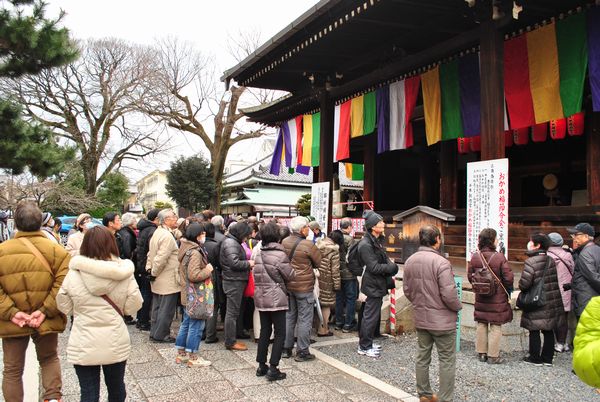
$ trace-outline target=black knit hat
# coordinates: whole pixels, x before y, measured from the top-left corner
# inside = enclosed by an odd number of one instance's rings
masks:
[[[365,210],[363,213],[363,217],[365,220],[365,229],[370,230],[380,222],[383,221],[383,217],[372,210]]]

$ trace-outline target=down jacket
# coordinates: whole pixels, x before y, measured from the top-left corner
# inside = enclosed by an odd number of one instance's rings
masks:
[[[197,243],[190,241],[185,238],[181,238],[180,241],[181,242],[178,255],[179,267],[179,275],[181,279],[181,304],[186,307],[187,303],[187,281],[194,283],[201,282],[212,276],[212,266],[208,264],[206,252]],[[191,250],[189,258],[184,260],[186,253]]]
[[[591,298],[600,295],[600,247],[591,241],[577,249],[575,266],[572,281],[572,309],[578,317],[580,316]]]
[[[21,328],[10,321],[18,311],[29,313],[39,310],[47,316],[37,330],[40,335],[65,331],[66,318],[58,309],[56,303],[56,296],[67,273],[70,256],[64,248],[55,242],[48,239],[41,231],[33,232],[24,232],[18,231],[13,239],[0,244],[0,338],[19,337],[32,334],[37,331],[26,326]],[[52,275],[18,238],[28,238],[47,260],[52,270]]]
[[[288,309],[288,298],[286,284],[295,278],[296,274],[290,263],[286,252],[282,245],[278,243],[269,243],[261,247],[260,252],[256,253],[256,264],[253,270],[255,284],[254,303],[257,310],[262,311],[275,311]]]
[[[138,223],[137,227],[139,231],[137,240],[136,249],[137,260],[136,261],[136,276],[146,276],[146,265],[148,256],[150,241],[153,235],[157,228],[156,224],[146,219],[141,219]]]
[[[97,260],[77,255],[70,260],[69,271],[57,296],[58,307],[65,314],[74,316],[73,325],[67,347],[67,355],[69,363],[80,365],[103,365],[121,362],[128,359],[131,348],[129,334],[124,320],[102,295],[107,295],[124,315],[133,315],[141,308],[143,300],[133,275],[135,265],[129,260]]]
[[[348,268],[346,260],[347,253],[350,248],[355,242],[354,238],[348,234],[344,233],[343,235],[344,239],[344,248],[340,250],[340,272],[341,280],[352,280],[352,281],[356,280],[356,276],[351,273]]]
[[[321,253],[321,263],[319,269],[319,301],[322,307],[326,307],[335,305],[336,299],[336,292],[341,288],[340,271],[340,259],[339,246],[333,242],[330,238],[325,238],[317,241],[316,245]]]
[[[169,230],[163,227],[158,227],[150,239],[148,258],[146,264],[146,271],[149,271],[156,279],[151,284],[152,292],[159,295],[168,295],[180,292],[179,275],[178,247],[175,238]]]
[[[365,268],[361,283],[361,292],[368,297],[382,297],[388,294],[388,282],[393,281],[393,277],[398,271],[398,266],[389,259],[384,249],[379,240],[374,237],[371,233],[367,232],[358,244],[358,253],[361,261]]]
[[[545,251],[536,250],[532,252],[528,252],[529,257],[525,262],[524,268],[519,283],[519,290],[526,291],[532,287],[535,281],[540,280],[544,274],[544,270],[548,261],[549,262],[544,279],[544,285],[545,303],[543,307],[537,310],[527,312],[523,310],[520,326],[528,330],[553,330],[562,324],[565,318],[561,294],[559,288],[557,276],[556,266],[553,259],[548,256]]]
[[[219,257],[223,280],[236,281],[248,281],[248,278],[250,270],[250,264],[246,257],[246,253],[239,240],[228,233],[223,240],[220,249],[220,259]]]
[[[476,294],[474,312],[474,319],[478,322],[499,325],[506,323],[511,322],[513,317],[513,312],[508,300],[508,295],[496,279],[494,281],[495,287],[495,291],[493,295],[486,295]],[[511,292],[513,288],[514,275],[504,255],[488,248],[482,248],[481,253],[488,263],[496,277],[501,280],[506,291]],[[483,268],[484,265],[480,258],[479,253],[474,253],[468,265],[468,279],[471,284],[473,275],[476,269]]]
[[[561,293],[564,310],[566,312],[571,311],[571,290],[564,290],[563,285],[567,284],[571,284],[575,264],[571,253],[560,247],[550,247],[548,250],[548,255],[553,258],[556,265],[559,287]]]
[[[308,293],[313,292],[315,280],[315,274],[313,269],[318,269],[321,264],[321,254],[318,249],[313,243],[296,232],[281,241],[287,255],[289,256],[296,243],[298,244],[292,257],[291,262],[292,267],[295,271],[296,275],[294,279],[287,285],[288,291],[298,293]]]
[[[416,253],[409,257],[405,263],[403,281],[403,290],[409,301],[413,304],[415,311],[414,315],[416,328],[421,329],[446,331],[456,328],[457,313],[462,307],[458,296],[451,264],[446,258],[442,257],[438,251],[432,248],[421,246]]]
[[[575,372],[581,380],[590,386],[596,388],[600,388],[600,297],[594,297],[589,302],[579,320],[574,341],[573,366]]]

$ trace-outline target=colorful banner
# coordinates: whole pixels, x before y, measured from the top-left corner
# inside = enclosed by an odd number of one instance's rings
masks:
[[[460,109],[464,137],[471,137],[479,135],[481,131],[481,99],[479,57],[479,53],[471,53],[459,59],[458,64],[458,72],[460,95]]]
[[[600,112],[600,7],[596,7],[587,11],[587,32],[588,46],[589,68],[589,78],[591,90],[593,107],[594,112]]]
[[[432,69],[421,75],[422,85],[425,125],[427,144],[432,145],[442,140],[442,115],[441,94],[439,74],[439,66]]]
[[[415,76],[389,85],[389,150],[405,149],[410,147],[414,144],[412,124],[410,120],[415,107],[420,85],[420,76]]]
[[[303,132],[302,155],[301,161],[303,166],[319,166],[320,157],[319,153],[320,147],[320,112],[317,113],[303,116]]]
[[[351,100],[351,138],[355,138],[364,134],[364,96],[360,96],[356,97]]]
[[[347,101],[339,105],[336,105],[334,111],[334,161],[336,162],[350,157],[350,147],[351,101]]]
[[[283,132],[283,128],[280,127],[278,132],[277,137],[275,148],[272,158],[270,168],[270,173],[278,176],[281,169],[281,163],[284,158],[284,154],[283,150],[284,146]]]
[[[363,135],[367,135],[373,133],[375,129],[376,121],[376,95],[375,91],[371,91],[364,95],[363,104]]]
[[[560,94],[564,116],[570,116],[579,112],[582,110],[583,91],[588,60],[587,42],[586,35],[586,16],[583,12],[558,21],[556,24],[556,36],[558,51],[560,83]]]
[[[390,120],[390,109],[389,86],[386,85],[376,90],[377,122],[377,143],[378,155],[389,150],[390,142],[389,134]]]
[[[364,164],[344,163],[346,177],[351,180],[364,180]]]
[[[459,82],[458,65],[458,61],[454,60],[440,66],[439,75],[441,94],[442,126],[442,140],[454,139],[463,136],[463,129],[460,109],[461,108]]]

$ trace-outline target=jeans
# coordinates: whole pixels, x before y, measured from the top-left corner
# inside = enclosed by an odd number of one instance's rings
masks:
[[[206,320],[191,319],[184,309],[183,314],[183,320],[179,329],[175,344],[176,349],[181,350],[185,349],[186,352],[191,353],[196,353],[199,349],[203,332],[206,324]]]
[[[141,276],[136,275],[136,280],[138,284],[141,294],[143,298],[143,303],[141,309],[137,313],[137,319],[140,324],[150,324],[150,318],[152,303],[152,297],[151,286],[149,281],[145,275]]]
[[[337,291],[336,295],[335,316],[336,325],[346,327],[344,328],[349,329],[355,324],[355,317],[356,301],[358,297],[358,281],[355,279],[351,280],[341,280],[341,289]]]
[[[501,325],[497,325],[478,322],[476,332],[476,352],[486,354],[490,357],[494,358],[499,357],[500,347],[500,343],[502,335]],[[489,324],[489,330],[487,329]]]
[[[162,295],[154,294],[152,304],[152,323],[150,333],[150,337],[157,340],[163,340],[170,336],[170,327],[176,311],[178,301],[180,297],[180,292],[172,294]]]
[[[124,380],[126,361],[107,365],[84,366],[80,365],[74,365],[75,370],[80,383],[81,393],[80,402],[98,402],[100,398],[100,368],[102,368],[107,389],[109,402],[123,402],[126,398],[126,389]]]
[[[231,347],[236,343],[237,325],[244,290],[247,283],[246,281],[233,281],[223,280],[223,287],[227,300],[227,306],[224,325],[224,333],[225,339],[224,343],[226,347]]]
[[[272,331],[272,327],[273,325],[275,335],[273,345],[269,362],[271,366],[278,366],[281,356],[286,336],[286,310],[279,310],[277,311],[259,311],[261,327],[256,360],[259,363],[265,364],[267,360],[268,347]]]
[[[554,355],[554,332],[550,330],[550,331],[529,330],[529,350],[530,358],[534,361],[546,363],[552,363]],[[544,336],[543,348],[541,344],[540,332],[542,332]]]
[[[309,353],[310,337],[314,313],[314,296],[312,292],[304,293],[293,292],[289,294],[289,308],[286,314],[286,336],[284,346],[287,349],[291,349],[294,344],[294,333],[296,333],[297,343],[297,353]]]
[[[380,314],[382,303],[382,297],[368,297],[364,305],[364,309],[363,316],[359,333],[359,347],[363,350],[371,349],[376,330],[380,323]]]
[[[30,336],[23,336],[25,337],[2,338],[3,358],[4,366],[3,370],[2,387],[3,395],[6,402],[22,402],[24,394],[23,387],[23,375],[26,351],[29,343]],[[54,333],[41,336],[37,334],[30,335],[35,346],[38,361],[40,365],[42,385],[44,389],[41,399],[60,399],[62,395],[61,392],[62,384],[60,363],[57,354],[57,350],[58,334]]]
[[[455,380],[456,358],[456,329],[444,331],[438,331],[421,329],[417,329],[418,345],[416,365],[416,373],[417,391],[419,397],[425,396],[430,397],[433,393],[430,383],[429,372],[429,368],[431,361],[431,354],[434,343],[438,351],[439,363],[439,379],[440,389],[438,395],[440,401],[452,401],[454,392]]]

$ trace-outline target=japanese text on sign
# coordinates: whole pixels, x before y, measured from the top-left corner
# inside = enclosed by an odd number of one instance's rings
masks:
[[[313,183],[312,185],[311,202],[311,214],[319,224],[321,228],[324,233],[329,233],[327,224],[328,222],[328,207],[330,194],[329,193],[329,182]]]

